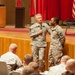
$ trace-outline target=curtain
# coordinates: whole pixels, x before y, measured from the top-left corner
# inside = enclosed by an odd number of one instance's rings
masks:
[[[17,0],[16,5],[18,7],[22,6],[21,5],[21,1],[19,0]]]
[[[34,0],[31,0],[30,9],[30,13],[29,14],[31,17],[35,15],[35,9],[34,4]]]
[[[43,20],[48,20],[52,18],[50,17],[59,17],[59,1],[57,0],[36,0],[36,14],[39,13],[41,13],[43,16]]]
[[[43,19],[44,20],[49,20],[53,17],[57,17],[62,20],[69,20],[67,19],[73,20],[72,16],[72,12],[73,0],[36,0],[36,14],[40,13],[41,15],[42,13]],[[31,11],[33,11],[32,9]]]
[[[36,14],[37,14],[39,13],[43,15],[43,20],[46,20],[46,13],[47,15],[46,8],[46,4],[47,4],[46,0],[36,0]]]
[[[73,19],[72,16],[72,10],[73,0],[60,0],[60,16],[61,20],[68,20]]]
[[[59,19],[59,0],[47,0],[47,19],[51,19],[53,17],[58,17]]]
[[[75,0],[73,2],[72,13],[72,17],[75,18]]]

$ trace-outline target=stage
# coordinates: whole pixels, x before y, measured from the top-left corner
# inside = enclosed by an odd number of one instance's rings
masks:
[[[24,59],[24,55],[27,54],[31,53],[31,47],[30,43],[31,39],[29,36],[29,28],[20,28],[8,27],[6,28],[0,28],[0,56],[4,53],[8,51],[8,46],[9,48],[10,43],[16,43],[18,46],[17,53],[16,54],[23,60]],[[66,35],[66,39],[65,46],[63,52],[63,53],[68,55],[72,57],[73,58],[75,58],[75,35],[70,35],[66,34],[65,37]],[[48,69],[48,55],[50,40],[50,36],[48,33],[46,37],[47,39],[47,44],[48,44],[45,51],[45,58],[44,58],[46,62],[46,69]],[[74,34],[74,28],[71,28],[67,30],[67,33],[72,33],[73,32]],[[64,28],[64,32],[66,29],[67,28]]]

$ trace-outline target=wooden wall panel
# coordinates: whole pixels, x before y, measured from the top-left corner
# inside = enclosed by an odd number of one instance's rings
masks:
[[[16,0],[1,0],[0,3],[2,3],[6,5],[6,24],[9,25],[14,25],[15,23],[15,12]],[[30,0],[21,0],[22,6],[26,7],[25,8],[25,24],[27,24],[31,22],[31,18],[29,16],[29,12],[30,8],[29,10],[30,6]]]

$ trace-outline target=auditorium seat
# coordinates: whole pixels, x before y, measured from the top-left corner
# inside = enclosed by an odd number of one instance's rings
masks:
[[[2,61],[0,61],[0,75],[9,75],[9,73],[6,62]]]

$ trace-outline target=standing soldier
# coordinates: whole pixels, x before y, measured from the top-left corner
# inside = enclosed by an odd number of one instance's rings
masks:
[[[52,19],[51,17],[51,22],[50,22],[52,26],[50,30],[52,31],[50,31],[51,37],[50,45],[49,56],[49,60],[50,66],[53,66],[59,63],[60,61],[61,56],[62,58],[63,53],[62,52],[64,45],[65,39],[65,35],[62,28],[58,25],[59,21],[59,19],[54,17]]]
[[[36,23],[31,26],[30,29],[30,37],[32,38],[32,42],[31,43],[32,47],[33,61],[39,62],[37,61],[43,61],[44,56],[44,52],[47,45],[46,40],[46,32],[48,31],[49,33],[49,29],[50,29],[48,25],[47,24],[42,22],[42,15],[41,14],[37,14],[35,17],[36,19]]]

